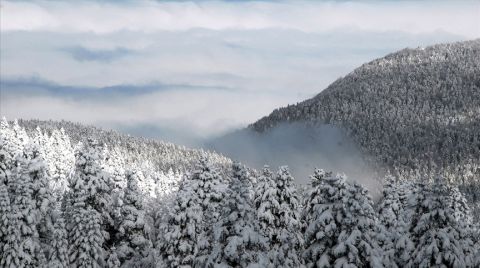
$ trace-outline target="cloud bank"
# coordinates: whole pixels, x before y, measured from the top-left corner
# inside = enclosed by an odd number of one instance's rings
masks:
[[[417,47],[443,42],[460,41],[480,36],[477,16],[480,8],[478,1],[354,1],[92,1],[2,1],[0,9],[0,114],[12,118],[62,119],[82,122],[181,143],[191,144],[196,140],[218,135],[234,128],[240,128],[267,114],[273,109],[314,96],[336,79],[347,74],[355,68],[368,61],[406,47]]]
[[[167,1],[163,2],[147,1],[104,2],[78,1],[73,4],[54,1],[28,2],[13,2],[5,1],[2,6],[2,31],[39,31],[72,32],[92,32],[98,34],[103,34],[121,31],[153,32],[158,31],[182,31],[198,28],[214,30],[229,30],[233,29],[252,30],[276,28],[297,30],[309,32],[326,32],[343,28],[352,28],[365,31],[400,31],[414,33],[420,33],[440,30],[465,36],[471,38],[478,36],[480,32],[478,25],[478,1],[424,1],[402,3],[398,1],[365,1],[361,2],[339,1],[248,1],[244,2],[212,1],[191,2],[187,1]]]

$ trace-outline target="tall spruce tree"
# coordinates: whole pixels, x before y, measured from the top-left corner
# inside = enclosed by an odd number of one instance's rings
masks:
[[[116,253],[121,263],[131,267],[136,266],[140,266],[142,259],[148,256],[151,245],[151,242],[145,238],[145,213],[143,197],[137,185],[138,176],[136,172],[129,171],[127,174],[127,185],[124,191],[122,206],[120,208],[120,214],[119,223],[117,227],[117,232],[115,240],[116,248]]]
[[[227,185],[224,180],[220,175],[218,169],[213,166],[208,159],[207,156],[203,156],[197,164],[194,172],[183,181],[176,199],[175,204],[168,221],[163,239],[163,255],[168,257],[168,262],[170,266],[187,265],[195,265],[202,266],[206,265],[212,249],[213,233],[213,225],[219,220],[220,216],[221,201],[223,200]]]
[[[2,259],[4,254],[5,247],[8,242],[9,231],[11,230],[11,226],[10,219],[12,216],[10,201],[9,194],[8,196],[7,186],[0,180],[0,259]]]
[[[12,179],[9,183],[10,196],[12,209],[12,216],[11,221],[16,223],[16,226],[12,226],[12,228],[17,228],[19,233],[18,250],[16,254],[20,260],[21,265],[30,266],[40,266],[39,261],[43,260],[40,250],[41,248],[37,226],[39,223],[40,216],[36,206],[36,203],[33,197],[34,193],[34,186],[30,171],[30,167],[31,160],[25,155],[17,155],[15,160],[16,165],[12,175]]]
[[[108,239],[110,239],[110,234],[113,224],[109,209],[111,204],[108,174],[103,171],[100,165],[102,149],[96,141],[89,140],[87,144],[79,147],[76,153],[76,171],[71,183],[72,192],[69,195],[69,211],[67,211],[67,226],[70,246],[69,250],[70,260],[70,264],[77,267],[84,267],[91,265],[95,267],[104,265],[106,257],[104,247]]]
[[[321,170],[316,170],[312,178],[312,188],[305,208],[304,217],[306,226],[305,233],[306,249],[304,255],[307,267],[381,267],[382,263],[373,236],[375,229],[375,213],[370,199],[367,195],[366,190],[356,184],[350,184],[340,175],[334,176]]]
[[[416,193],[423,196],[417,199],[422,201],[417,204],[417,207],[410,228],[412,239],[415,246],[407,266],[412,267],[430,267],[434,266],[445,267],[474,267],[473,253],[474,244],[469,235],[469,227],[467,223],[457,221],[458,212],[454,208],[459,207],[452,202],[454,193],[441,180],[437,180],[432,186],[425,187],[422,193]]]
[[[192,266],[199,250],[197,245],[199,236],[202,230],[203,212],[199,202],[199,199],[190,179],[186,179],[181,182],[179,191],[173,203],[173,208],[169,215],[168,220],[165,225],[160,226],[159,236],[160,260],[170,267],[187,267]]]
[[[268,257],[271,265],[278,267],[294,267],[302,264],[302,259],[300,256],[303,244],[303,239],[300,231],[301,223],[299,208],[300,206],[293,179],[289,172],[287,167],[280,167],[274,179],[272,179],[268,167],[264,169],[263,174],[257,187],[255,195],[255,206],[257,215],[260,225],[260,232],[267,240],[269,244]]]
[[[230,186],[226,193],[226,199],[219,223],[215,225],[215,245],[212,251],[210,262],[216,265],[221,265],[233,267],[247,267],[255,265],[261,265],[263,258],[262,254],[267,248],[266,239],[259,234],[255,221],[255,214],[253,209],[252,188],[250,176],[246,168],[239,163],[234,163],[232,167],[232,178],[230,182]]]
[[[67,234],[64,220],[62,217],[58,217],[55,221],[53,234],[51,240],[51,247],[48,260],[48,266],[54,268],[65,268],[69,267],[68,245]]]

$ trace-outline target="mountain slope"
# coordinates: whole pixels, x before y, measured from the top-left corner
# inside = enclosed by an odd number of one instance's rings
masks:
[[[412,175],[433,177],[439,174],[446,175],[449,180],[465,184],[474,182],[478,185],[480,174],[480,39],[471,41],[437,45],[425,48],[405,49],[363,65],[343,78],[337,80],[315,97],[297,104],[275,110],[270,115],[259,120],[248,127],[259,132],[264,132],[282,123],[289,122],[304,121],[337,125],[347,130],[349,134],[360,146],[364,152],[372,156],[374,164],[379,167],[385,167],[398,175]]]

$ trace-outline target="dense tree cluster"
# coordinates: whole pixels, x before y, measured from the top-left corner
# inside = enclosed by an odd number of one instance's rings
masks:
[[[129,157],[116,152],[118,148],[110,147],[93,139],[82,140],[74,146],[65,131],[55,130],[46,135],[39,129],[29,135],[17,122],[10,124],[4,120],[0,128],[0,267],[321,267],[479,267],[479,229],[472,219],[472,213],[462,193],[440,176],[430,183],[390,178],[386,180],[382,198],[375,205],[364,187],[348,180],[343,176],[316,169],[305,193],[296,185],[287,167],[281,167],[274,173],[267,166],[259,173],[238,163],[227,165],[211,154],[195,156],[194,165],[183,174],[167,173],[160,175],[157,168],[124,159]],[[58,139],[64,142],[50,142]]]
[[[387,169],[393,176],[412,179],[427,178],[432,181],[436,176],[442,176],[459,187],[479,212],[480,210],[480,40],[439,45],[424,48],[406,49],[363,65],[346,76],[337,80],[315,97],[294,105],[278,109],[250,126],[261,133],[282,123],[304,121],[314,124],[335,124],[345,129],[371,159],[372,164],[382,170]]]
[[[118,156],[123,156],[123,159],[113,157],[114,161],[124,161],[128,165],[134,163],[139,166],[145,165],[147,169],[154,170],[158,172],[167,172],[171,170],[182,173],[187,170],[192,170],[200,159],[205,155],[214,162],[224,165],[231,165],[231,160],[226,157],[216,153],[199,149],[191,149],[171,143],[140,137],[123,134],[113,130],[106,130],[91,126],[87,126],[77,123],[66,121],[18,120],[18,123],[24,127],[26,132],[31,135],[38,131],[39,127],[47,133],[54,133],[60,129],[62,133],[68,136],[72,144],[76,144],[79,142],[85,142],[89,139],[96,139],[99,143],[107,145],[108,149]]]

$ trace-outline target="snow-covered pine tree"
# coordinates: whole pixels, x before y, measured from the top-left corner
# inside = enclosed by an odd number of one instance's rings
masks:
[[[408,267],[407,265],[410,259],[415,246],[411,238],[411,235],[409,231],[410,225],[406,223],[402,216],[396,225],[395,229],[390,232],[391,238],[393,242],[394,250],[394,258],[395,264],[399,267]],[[383,248],[387,255],[388,253],[388,249]],[[391,260],[391,254],[388,259]]]
[[[220,214],[228,183],[220,174],[220,170],[211,163],[207,156],[203,156],[199,161],[190,179],[194,190],[197,195],[203,214],[202,226],[197,241],[198,253],[194,263],[196,265],[205,265],[212,250],[213,232],[213,226],[220,220]]]
[[[416,213],[414,214],[410,231],[415,248],[407,265],[410,267],[429,267],[434,266],[457,267],[474,267],[474,262],[472,258],[474,246],[473,242],[469,236],[469,227],[466,223],[457,221],[456,216],[458,214],[455,210],[456,206],[452,202],[452,194],[455,194],[438,178],[433,185],[428,187],[424,187],[423,193],[416,192],[418,195],[423,194],[423,196],[417,199],[422,201],[417,204]]]
[[[160,251],[159,253],[161,261],[170,267],[191,267],[198,252],[197,242],[199,235],[202,231],[203,217],[203,213],[199,198],[194,187],[194,182],[187,178],[181,182],[179,190],[173,203],[173,207],[166,224],[160,226],[159,236],[157,244],[158,244]]]
[[[82,268],[93,267],[103,267],[105,262],[105,254],[102,246],[104,243],[104,236],[101,227],[101,215],[89,205],[84,202],[85,198],[79,196],[74,201],[72,213],[69,217],[68,227],[69,247],[69,257],[70,267]],[[80,186],[80,183],[76,182],[75,187],[80,188],[83,193],[85,191],[85,187]]]
[[[213,233],[213,225],[219,220],[221,203],[223,199],[227,186],[220,175],[218,170],[212,165],[206,156],[202,156],[196,166],[195,171],[182,182],[181,186],[176,198],[174,207],[170,215],[162,241],[162,248],[164,257],[168,257],[169,266],[190,265],[195,265],[204,266],[207,261],[212,249]]]
[[[23,149],[30,143],[30,139],[27,134],[24,128],[23,128],[19,125],[17,120],[14,120],[14,121],[12,125],[7,132],[7,141],[8,151],[10,152],[12,159],[14,159],[15,160],[18,155],[23,155],[25,150]]]
[[[404,204],[400,198],[400,187],[393,176],[387,176],[384,180],[382,195],[382,197],[378,205],[378,210],[379,220],[382,225],[389,230],[395,227],[397,221],[400,216],[403,212],[404,208]]]
[[[255,204],[257,219],[260,225],[259,228],[260,233],[266,238],[269,245],[268,254],[270,265],[277,267],[297,267],[302,264],[302,260],[299,256],[303,245],[303,239],[300,230],[301,224],[299,212],[299,202],[292,176],[290,175],[287,166],[280,167],[274,179],[272,179],[271,174],[268,167],[264,168],[263,173],[259,180],[255,193]]]
[[[219,265],[233,267],[248,267],[254,265],[261,265],[261,261],[263,260],[263,256],[261,256],[267,247],[265,238],[260,235],[255,224],[255,214],[253,208],[253,202],[251,194],[252,190],[252,185],[250,175],[245,167],[239,163],[232,164],[232,177],[230,182],[230,186],[226,193],[226,199],[219,223],[215,225],[215,245],[211,255],[210,262]]]
[[[0,259],[1,259],[3,255],[3,251],[7,242],[8,233],[10,226],[9,218],[12,217],[11,210],[10,200],[7,189],[7,186],[0,179]]]
[[[104,154],[103,152],[104,158],[102,162],[102,165],[107,172],[111,175],[111,183],[113,191],[118,191],[124,189],[127,185],[125,169],[125,161],[124,154],[121,153],[119,148],[115,147],[109,150],[105,145]]]
[[[48,261],[48,267],[57,268],[65,268],[69,267],[68,245],[67,236],[64,219],[62,217],[58,217],[55,221],[54,228],[50,243],[51,243],[50,251]]]
[[[23,156],[25,143],[28,139],[24,137],[20,137],[23,132],[19,128],[18,123],[16,126],[17,132],[13,131],[5,117],[3,117],[0,123],[0,161],[0,171],[1,179],[5,181],[6,184],[8,184],[9,175],[14,169],[15,163],[17,156]]]
[[[302,217],[304,223],[306,224],[304,232],[304,242],[305,240],[303,256],[306,267],[327,267],[331,265],[330,261],[329,250],[335,244],[335,239],[333,239],[333,235],[337,227],[335,224],[331,210],[327,206],[324,195],[325,189],[323,180],[327,177],[331,179],[332,173],[321,169],[315,169],[314,173],[311,177],[311,188],[308,192]]]
[[[306,227],[305,234],[306,249],[304,255],[307,267],[382,267],[378,254],[378,248],[375,244],[373,236],[375,228],[375,212],[365,189],[356,184],[350,185],[342,175],[333,176],[322,170],[316,170],[312,178],[312,189],[309,195],[309,200],[306,205],[304,215]]]
[[[54,170],[50,182],[50,186],[52,190],[53,190],[57,197],[61,197],[63,193],[68,189],[68,182],[69,178],[73,172],[75,167],[75,156],[73,148],[71,145],[69,137],[65,133],[63,129],[59,131],[56,129],[54,129],[50,138],[50,143],[52,147],[52,160],[51,160],[54,164]]]
[[[46,169],[50,178],[53,178],[55,173],[55,166],[53,154],[53,148],[50,137],[49,137],[47,133],[43,133],[41,129],[37,125],[36,131],[32,134],[30,135],[34,136],[31,139],[32,143],[35,144],[42,158],[45,162]]]
[[[383,261],[385,266],[392,267],[404,267],[410,256],[409,254],[413,248],[413,244],[410,239],[410,236],[408,232],[410,221],[406,211],[407,207],[408,195],[413,191],[413,183],[405,181],[401,182],[396,178],[388,174],[384,180],[382,197],[377,207],[378,211],[379,224],[377,225],[376,240],[383,251]]]
[[[455,212],[455,217],[457,221],[457,222],[461,222],[465,224],[470,227],[473,223],[473,217],[472,212],[468,203],[465,197],[460,190],[456,187],[452,185],[447,185],[448,189],[450,193],[449,198],[449,200],[453,209]]]
[[[109,182],[109,178],[107,173],[103,171],[100,165],[102,149],[96,141],[92,140],[88,140],[87,144],[78,147],[76,153],[76,167],[75,174],[71,183],[71,193],[69,193],[69,203],[67,214],[67,225],[70,247],[69,251],[70,259],[70,264],[74,266],[90,265],[95,266],[104,265],[106,257],[102,248],[109,238],[112,231],[113,222],[110,216],[110,210],[111,203]]]
[[[23,254],[23,249],[20,230],[18,224],[18,218],[19,212],[17,207],[11,205],[11,210],[9,214],[7,214],[7,218],[2,217],[3,223],[6,228],[6,232],[2,238],[3,246],[0,252],[0,267],[11,268],[24,267],[28,265],[31,261],[25,259],[25,254]]]
[[[0,132],[0,183],[6,184],[8,181],[8,177],[10,176],[11,170],[11,158],[9,153],[7,150],[6,145],[7,147],[6,141],[7,143],[6,138],[2,132]]]
[[[43,263],[38,263],[44,259],[43,250],[41,246],[37,227],[41,218],[34,196],[35,188],[31,172],[35,172],[37,163],[27,158],[27,154],[22,155],[17,155],[15,161],[16,165],[13,172],[12,177],[8,184],[10,195],[12,210],[12,216],[11,220],[17,224],[11,228],[17,228],[20,235],[17,255],[20,261],[21,265],[31,266],[39,266]],[[13,213],[14,210],[18,213]]]
[[[425,193],[428,189],[428,184],[423,181],[410,182],[404,179],[400,182],[397,182],[395,193],[400,197],[405,196],[403,203],[404,207],[396,222],[392,225],[391,236],[394,242],[395,252],[395,262],[400,267],[407,267],[408,264],[412,257],[412,254],[415,248],[414,239],[411,232],[412,225],[412,221],[419,207],[425,200]],[[400,193],[408,193],[403,195]]]
[[[334,247],[333,252],[336,258],[335,264],[340,266],[353,264],[359,266],[383,267],[385,265],[384,254],[378,245],[376,239],[376,234],[379,230],[375,211],[373,208],[373,202],[366,189],[361,185],[357,183],[352,183],[348,189],[349,191],[348,198],[345,203],[346,213],[338,239],[338,244]],[[387,259],[385,264],[391,265],[393,260]]]
[[[138,176],[135,171],[127,171],[127,185],[124,191],[122,206],[120,208],[120,214],[115,241],[117,248],[116,253],[121,263],[129,267],[134,267],[141,266],[142,259],[149,255],[151,246],[151,242],[145,238],[145,222],[144,220],[145,214],[142,194],[137,184]]]
[[[46,253],[47,253],[53,231],[53,215],[55,204],[55,199],[49,185],[49,177],[47,169],[41,150],[37,144],[30,144],[25,146],[25,150],[28,150],[29,158],[27,170],[32,181],[33,190],[32,197],[36,207],[37,225],[37,232],[39,236],[40,247],[38,249],[41,255],[41,259],[46,258]]]

